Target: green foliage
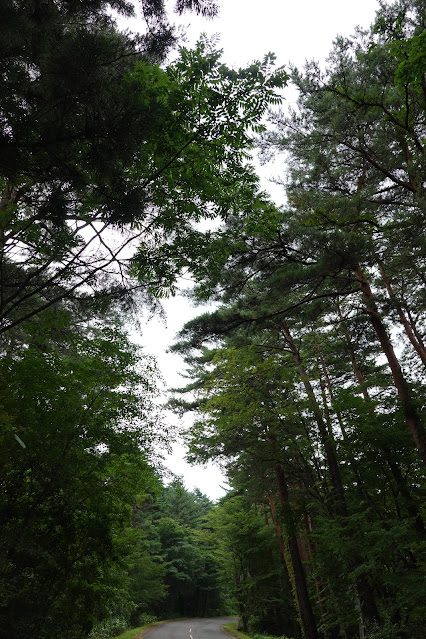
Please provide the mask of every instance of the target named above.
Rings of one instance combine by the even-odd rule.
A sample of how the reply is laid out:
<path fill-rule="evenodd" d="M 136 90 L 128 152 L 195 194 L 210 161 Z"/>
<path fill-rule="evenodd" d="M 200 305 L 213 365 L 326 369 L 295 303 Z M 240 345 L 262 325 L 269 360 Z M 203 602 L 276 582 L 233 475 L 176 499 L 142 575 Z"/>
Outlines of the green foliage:
<path fill-rule="evenodd" d="M 203 520 L 207 513 L 211 510 L 213 503 L 197 489 L 192 492 L 186 490 L 181 480 L 176 480 L 163 489 L 157 500 L 158 507 L 163 517 L 169 517 L 182 525 L 195 530 L 203 526 Z"/>
<path fill-rule="evenodd" d="M 131 629 L 126 631 L 115 638 L 116 639 L 133 639 L 138 636 L 139 636 L 142 631 L 147 627 L 145 625 L 140 627 Z M 155 622 L 148 622 L 148 625 L 156 625 Z"/>
<path fill-rule="evenodd" d="M 204 219 L 225 219 L 236 210 L 251 208 L 253 200 L 258 198 L 258 179 L 249 160 L 248 151 L 254 146 L 253 130 L 270 104 L 278 100 L 278 89 L 286 83 L 286 75 L 282 69 L 273 70 L 273 55 L 266 56 L 264 60 L 237 72 L 226 67 L 220 60 L 221 52 L 216 50 L 211 42 L 202 39 L 194 51 L 181 48 L 179 59 L 166 70 L 176 90 L 169 100 L 173 103 L 173 113 L 180 123 L 169 128 L 172 138 L 166 137 L 166 154 L 164 168 L 154 186 L 157 190 L 155 204 L 161 204 L 162 210 L 154 221 L 154 228 L 167 231 L 167 242 L 153 246 L 142 241 L 133 260 L 133 272 L 141 279 L 149 283 L 154 294 L 163 294 L 172 288 L 177 275 L 184 269 L 200 274 L 205 272 L 206 262 L 210 268 L 213 254 L 220 260 L 221 256 L 210 232 L 197 231 L 193 224 Z M 170 144 L 176 144 L 176 153 L 169 162 Z"/>
<path fill-rule="evenodd" d="M 155 461 L 154 446 L 158 441 L 158 411 L 154 409 L 155 366 L 131 345 L 113 316 L 102 326 L 95 321 L 80 327 L 71 326 L 72 314 L 63 308 L 40 315 L 25 326 L 26 341 L 0 362 L 0 373 L 8 382 L 0 396 L 4 427 L 2 431 L 2 482 L 6 489 L 0 504 L 2 513 L 1 546 L 2 583 L 1 630 L 9 638 L 19 637 L 33 627 L 41 638 L 66 630 L 71 638 L 91 631 L 91 637 L 107 638 L 130 626 L 147 623 L 155 612 L 160 616 L 219 614 L 223 609 L 215 559 L 210 548 L 197 535 L 212 504 L 200 491 L 189 493 L 180 482 L 161 488 L 151 464 Z M 25 448 L 13 437 L 17 432 Z"/>
<path fill-rule="evenodd" d="M 153 615 L 151 615 L 146 613 L 142 613 L 139 618 L 139 623 L 143 625 L 148 625 L 153 624 L 157 622 L 157 618 Z"/>
<path fill-rule="evenodd" d="M 290 591 L 287 576 L 276 546 L 275 533 L 272 527 L 265 527 L 261 510 L 252 506 L 242 497 L 236 496 L 228 496 L 212 511 L 207 520 L 206 535 L 215 549 L 220 568 L 220 577 L 231 598 L 231 605 L 236 607 L 244 631 L 250 630 L 255 631 L 261 629 L 275 633 L 287 631 L 293 627 L 293 610 L 289 599 Z"/>
<path fill-rule="evenodd" d="M 425 245 L 423 240 L 425 155 L 424 150 L 424 1 L 381 3 L 375 25 L 368 31 L 358 30 L 353 38 L 337 38 L 324 72 L 316 62 L 307 64 L 303 73 L 293 69 L 292 78 L 300 93 L 297 111 L 273 116 L 275 130 L 264 135 L 263 148 L 284 151 L 290 164 L 286 170 L 287 204 L 281 210 L 257 199 L 250 209 L 235 210 L 212 236 L 219 255 L 219 268 L 207 251 L 207 268 L 199 274 L 194 296 L 219 302 L 214 312 L 197 317 L 185 326 L 174 349 L 184 354 L 189 367 L 188 401 L 175 401 L 183 409 L 195 411 L 195 423 L 188 436 L 191 460 L 220 459 L 238 496 L 253 507 L 263 504 L 267 519 L 274 521 L 305 637 L 371 635 L 420 637 L 425 632 L 420 600 L 424 597 L 424 547 L 425 373 Z M 246 590 L 237 588 L 244 628 L 257 623 L 256 597 L 263 598 L 262 582 L 246 578 Z M 252 546 L 239 537 L 244 525 L 235 512 L 235 526 L 229 533 L 239 549 L 256 550 L 256 534 Z M 263 619 L 255 630 L 269 632 Z M 311 624 L 308 609 L 313 608 L 315 619 Z"/>
<path fill-rule="evenodd" d="M 106 637 L 152 614 L 215 614 L 224 609 L 214 554 L 201 535 L 204 519 L 212 504 L 199 491 L 191 495 L 183 486 L 161 487 L 156 471 L 155 445 L 167 443 L 155 405 L 155 365 L 132 346 L 112 309 L 133 307 L 133 289 L 143 289 L 136 299 L 153 302 L 152 296 L 172 291 L 183 268 L 203 272 L 212 236 L 196 229 L 197 222 L 225 217 L 256 199 L 263 202 L 249 154 L 268 106 L 279 102 L 279 91 L 288 79 L 282 69 L 275 72 L 273 55 L 238 71 L 226 68 L 213 44 L 202 39 L 193 52 L 182 47 L 176 61 L 166 66 L 165 55 L 176 40 L 162 1 L 143 0 L 142 8 L 148 28 L 145 37 L 119 32 L 110 11 L 133 15 L 133 6 L 124 0 L 19 2 L 5 1 L 0 30 L 0 58 L 2 62 L 0 154 L 0 331 L 2 335 L 0 370 L 1 511 L 0 546 L 0 635 L 12 639 L 32 634 L 42 639 L 56 635 Z M 213 0 L 178 0 L 175 8 L 178 13 L 188 9 L 213 17 L 217 7 Z"/>
<path fill-rule="evenodd" d="M 134 526 L 143 531 L 150 544 L 151 555 L 155 557 L 161 572 L 163 592 L 157 599 L 150 601 L 148 607 L 144 607 L 143 601 L 139 603 L 131 618 L 136 623 L 140 612 L 154 612 L 160 618 L 171 618 L 177 616 L 204 616 L 220 614 L 224 611 L 223 597 L 218 581 L 216 561 L 209 546 L 205 544 L 201 533 L 204 526 L 204 519 L 213 506 L 209 500 L 197 490 L 192 493 L 186 490 L 181 481 L 176 481 L 162 489 L 151 505 L 147 504 L 133 515 Z M 142 573 L 140 581 L 145 582 L 145 577 Z M 133 601 L 139 601 L 136 596 Z"/>
<path fill-rule="evenodd" d="M 118 32 L 112 18 L 102 12 L 104 3 L 68 7 L 49 1 L 39 15 L 12 3 L 8 3 L 10 24 L 0 31 L 0 56 L 8 66 L 0 91 L 3 117 L 0 170 L 2 244 L 1 249 L 3 294 L 0 306 L 1 332 L 6 332 L 64 297 L 72 295 L 97 300 L 105 293 L 116 299 L 128 299 L 137 277 L 152 294 L 174 291 L 176 279 L 184 268 L 202 269 L 211 235 L 196 230 L 193 223 L 227 215 L 236 208 L 247 207 L 258 192 L 258 180 L 249 161 L 248 151 L 253 145 L 253 134 L 268 107 L 278 100 L 278 90 L 287 80 L 283 70 L 273 71 L 273 55 L 239 72 L 226 68 L 212 42 L 200 41 L 193 52 L 182 47 L 178 60 L 161 69 L 150 38 L 157 35 L 159 49 L 167 48 L 173 35 L 164 21 L 164 4 L 144 2 L 147 18 L 155 23 L 146 38 Z M 181 3 L 179 10 L 188 5 L 210 13 L 214 3 Z M 125 238 L 118 230 L 126 230 Z"/>
<path fill-rule="evenodd" d="M 125 619 L 117 617 L 112 617 L 102 622 L 96 624 L 88 636 L 88 639 L 110 639 L 116 637 L 117 633 L 122 633 L 127 627 L 127 622 Z"/>
<path fill-rule="evenodd" d="M 214 44 L 202 39 L 193 51 L 181 47 L 177 60 L 165 66 L 164 55 L 175 39 L 162 1 L 143 0 L 149 35 L 140 38 L 119 32 L 107 9 L 132 13 L 127 2 L 7 2 L 0 32 L 2 130 L 0 134 L 1 319 L 0 404 L 1 477 L 0 574 L 0 637 L 13 639 L 30 636 L 106 637 L 156 616 L 220 614 L 238 608 L 243 628 L 259 639 L 282 634 L 299 637 L 298 617 L 306 639 L 346 637 L 421 637 L 424 632 L 423 606 L 424 498 L 420 457 L 425 433 L 425 284 L 424 0 L 382 3 L 374 27 L 349 39 L 337 38 L 325 72 L 315 62 L 291 76 L 300 92 L 298 111 L 286 117 L 274 114 L 276 130 L 265 136 L 264 146 L 285 150 L 290 157 L 286 207 L 276 208 L 260 190 L 250 157 L 269 105 L 278 105 L 287 76 L 270 55 L 240 71 L 226 68 Z M 192 376 L 191 400 L 180 405 L 197 411 L 197 421 L 188 437 L 193 460 L 221 459 L 235 491 L 215 507 L 198 490 L 190 494 L 178 480 L 164 488 L 154 469 L 159 417 L 155 405 L 155 365 L 131 344 L 112 310 L 118 301 L 130 308 L 133 288 L 142 287 L 146 298 L 172 293 L 181 272 L 190 270 L 197 283 L 196 297 L 220 302 L 217 310 L 187 324 L 177 349 L 186 353 Z M 181 0 L 175 7 L 214 15 L 215 2 Z M 220 221 L 216 231 L 203 231 L 200 221 Z M 400 333 L 402 348 L 397 358 L 391 342 Z"/>
<path fill-rule="evenodd" d="M 154 489 L 158 481 L 151 464 L 155 434 L 153 399 L 154 384 L 152 363 L 148 359 L 145 367 L 135 348 L 129 344 L 120 327 L 71 327 L 71 313 L 57 309 L 55 315 L 39 316 L 36 326 L 27 326 L 27 341 L 0 362 L 0 374 L 4 382 L 0 396 L 1 410 L 25 444 L 25 449 L 16 441 L 9 427 L 2 431 L 2 483 L 5 488 L 1 500 L 2 519 L 0 560 L 2 565 L 0 626 L 4 635 L 13 638 L 36 628 L 38 637 L 49 637 L 66 628 L 70 638 L 89 630 L 95 617 L 119 604 L 123 597 L 126 559 L 136 560 L 132 544 L 125 540 L 125 530 L 130 524 L 131 504 L 145 491 Z"/>

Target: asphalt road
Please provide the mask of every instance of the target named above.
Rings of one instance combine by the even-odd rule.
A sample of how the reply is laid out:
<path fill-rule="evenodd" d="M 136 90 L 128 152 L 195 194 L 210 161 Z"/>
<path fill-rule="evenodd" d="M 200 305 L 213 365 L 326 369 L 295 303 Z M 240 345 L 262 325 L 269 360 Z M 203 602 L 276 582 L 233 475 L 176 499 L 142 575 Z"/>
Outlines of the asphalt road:
<path fill-rule="evenodd" d="M 214 618 L 200 618 L 184 620 L 179 620 L 167 623 L 161 626 L 154 627 L 145 634 L 146 639 L 224 639 L 227 635 L 221 630 L 221 626 L 226 623 L 237 621 L 236 617 L 218 617 Z"/>

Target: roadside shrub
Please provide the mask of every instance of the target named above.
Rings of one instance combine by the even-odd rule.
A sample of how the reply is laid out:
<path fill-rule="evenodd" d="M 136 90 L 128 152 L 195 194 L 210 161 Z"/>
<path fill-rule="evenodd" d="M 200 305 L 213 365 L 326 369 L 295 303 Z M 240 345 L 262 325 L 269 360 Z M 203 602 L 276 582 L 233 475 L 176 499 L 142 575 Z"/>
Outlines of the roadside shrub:
<path fill-rule="evenodd" d="M 151 615 L 147 613 L 141 613 L 138 617 L 138 621 L 137 625 L 140 626 L 148 625 L 157 621 L 157 617 L 155 615 Z"/>
<path fill-rule="evenodd" d="M 88 639 L 111 639 L 119 634 L 123 632 L 128 628 L 128 624 L 126 620 L 122 617 L 111 617 L 101 622 L 97 622 L 91 632 L 88 636 Z"/>

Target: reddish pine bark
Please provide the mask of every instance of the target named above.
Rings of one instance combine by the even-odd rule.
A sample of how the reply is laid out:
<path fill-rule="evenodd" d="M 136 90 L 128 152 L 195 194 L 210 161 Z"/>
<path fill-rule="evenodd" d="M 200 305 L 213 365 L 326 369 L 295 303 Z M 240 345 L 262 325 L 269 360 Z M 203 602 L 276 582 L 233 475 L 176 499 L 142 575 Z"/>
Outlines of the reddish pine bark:
<path fill-rule="evenodd" d="M 422 538 L 425 534 L 425 527 L 418 507 L 412 496 L 406 481 L 397 462 L 392 457 L 391 451 L 388 446 L 384 446 L 384 452 L 387 453 L 387 462 L 392 475 L 395 481 L 396 486 L 404 501 L 408 513 L 414 522 L 414 527 Z M 370 398 L 365 380 L 363 374 L 358 365 L 352 345 L 350 336 L 346 328 L 344 330 L 346 339 L 350 354 L 352 368 L 361 390 L 366 401 L 370 401 Z M 339 317 L 343 322 L 343 316 L 339 307 Z M 374 412 L 372 406 L 371 411 Z"/>
<path fill-rule="evenodd" d="M 283 512 L 284 522 L 286 530 L 286 535 L 292 570 L 294 577 L 294 583 L 297 601 L 301 619 L 302 628 L 305 639 L 319 639 L 318 633 L 307 586 L 304 568 L 300 556 L 295 526 L 291 513 L 287 483 L 281 464 L 276 464 L 275 469 L 279 501 Z"/>
<path fill-rule="evenodd" d="M 421 457 L 426 465 L 426 433 L 414 402 L 411 396 L 410 389 L 405 379 L 400 365 L 385 327 L 380 317 L 376 307 L 373 294 L 367 278 L 358 264 L 353 268 L 356 279 L 359 283 L 363 299 L 373 327 L 387 359 L 398 394 L 402 410 L 405 418 Z"/>
<path fill-rule="evenodd" d="M 347 516 L 347 510 L 345 501 L 344 490 L 341 475 L 335 451 L 334 440 L 328 430 L 307 373 L 304 367 L 300 353 L 291 335 L 288 325 L 283 321 L 283 333 L 292 353 L 296 365 L 310 402 L 319 431 L 320 437 L 325 453 L 331 477 L 337 510 L 340 515 Z"/>
<path fill-rule="evenodd" d="M 384 265 L 380 260 L 378 264 L 381 275 L 390 299 L 392 299 L 398 312 L 399 319 L 405 330 L 407 336 L 413 347 L 424 365 L 426 365 L 426 350 L 422 341 L 418 339 L 418 334 L 415 327 L 413 327 L 404 312 L 400 302 L 396 296 L 392 286 L 385 270 Z"/>

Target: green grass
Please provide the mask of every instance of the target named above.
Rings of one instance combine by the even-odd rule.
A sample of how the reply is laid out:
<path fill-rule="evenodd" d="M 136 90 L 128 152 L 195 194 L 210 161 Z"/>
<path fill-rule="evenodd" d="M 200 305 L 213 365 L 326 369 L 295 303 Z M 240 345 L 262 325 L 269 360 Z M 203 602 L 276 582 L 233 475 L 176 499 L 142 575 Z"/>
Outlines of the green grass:
<path fill-rule="evenodd" d="M 231 622 L 233 623 L 228 623 L 223 625 L 223 627 L 226 631 L 239 639 L 251 639 L 251 637 L 241 632 L 237 629 L 238 627 L 238 622 Z"/>
<path fill-rule="evenodd" d="M 223 624 L 223 629 L 229 634 L 230 634 L 237 639 L 288 639 L 286 636 L 276 637 L 269 635 L 257 633 L 250 635 L 245 634 L 238 630 L 238 622 Z"/>
<path fill-rule="evenodd" d="M 165 622 L 159 621 L 155 622 L 144 625 L 140 627 L 128 630 L 121 634 L 116 637 L 115 639 L 135 639 L 141 633 L 145 630 L 154 626 L 159 625 Z"/>
<path fill-rule="evenodd" d="M 138 633 L 142 632 L 142 630 L 146 627 L 144 626 L 137 628 L 126 631 L 115 638 L 118 639 L 134 639 Z"/>

